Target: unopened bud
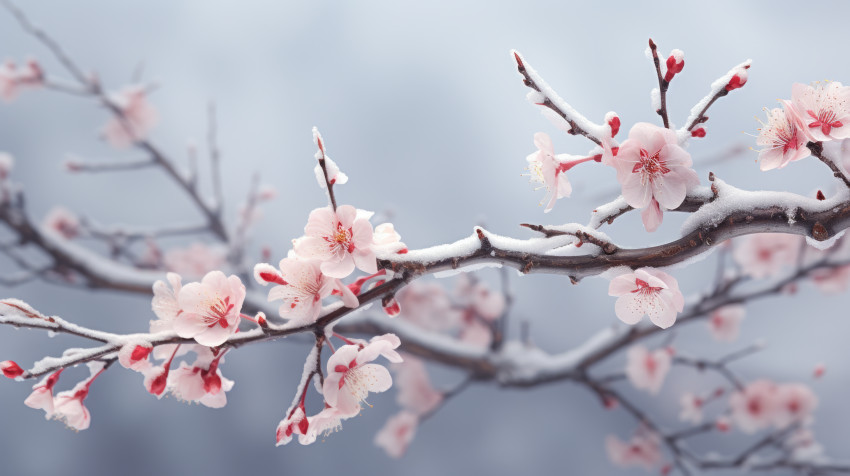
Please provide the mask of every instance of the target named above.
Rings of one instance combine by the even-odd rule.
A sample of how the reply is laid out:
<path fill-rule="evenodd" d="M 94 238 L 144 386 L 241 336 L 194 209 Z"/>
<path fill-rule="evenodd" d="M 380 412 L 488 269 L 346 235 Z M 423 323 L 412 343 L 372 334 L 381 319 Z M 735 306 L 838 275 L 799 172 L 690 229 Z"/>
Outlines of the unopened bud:
<path fill-rule="evenodd" d="M 671 54 L 666 61 L 667 71 L 664 78 L 665 81 L 670 82 L 674 76 L 683 70 L 684 64 L 684 53 L 680 50 L 676 49 L 671 52 Z"/>
<path fill-rule="evenodd" d="M 737 73 L 731 78 L 729 82 L 725 87 L 725 91 L 731 91 L 743 87 L 746 83 L 748 79 L 748 75 L 745 69 Z"/>
<path fill-rule="evenodd" d="M 616 113 L 612 112 L 606 113 L 605 120 L 609 126 L 611 130 L 611 138 L 615 137 L 619 131 L 621 124 L 620 120 Z"/>
<path fill-rule="evenodd" d="M 22 375 L 24 371 L 18 364 L 10 360 L 0 362 L 0 370 L 2 370 L 3 375 L 9 378 L 16 378 Z"/>
<path fill-rule="evenodd" d="M 695 129 L 691 132 L 692 137 L 702 138 L 706 136 L 706 131 L 704 128 L 700 127 Z"/>
<path fill-rule="evenodd" d="M 385 296 L 382 301 L 383 308 L 387 315 L 391 317 L 397 316 L 400 312 L 400 306 L 397 300 L 392 296 Z"/>

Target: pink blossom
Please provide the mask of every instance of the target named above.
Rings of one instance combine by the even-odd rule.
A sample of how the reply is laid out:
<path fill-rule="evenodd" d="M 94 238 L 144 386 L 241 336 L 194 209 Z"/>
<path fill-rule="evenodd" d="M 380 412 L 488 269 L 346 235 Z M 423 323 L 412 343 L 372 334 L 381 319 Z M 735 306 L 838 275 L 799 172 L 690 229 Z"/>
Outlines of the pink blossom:
<path fill-rule="evenodd" d="M 737 241 L 733 253 L 733 257 L 744 273 L 758 279 L 772 277 L 781 271 L 784 266 L 795 264 L 800 251 L 802 238 L 795 235 L 772 233 L 760 233 L 743 237 Z"/>
<path fill-rule="evenodd" d="M 353 416 L 359 413 L 361 406 L 370 392 L 384 392 L 392 386 L 392 378 L 388 370 L 381 365 L 369 363 L 377 358 L 388 345 L 383 343 L 370 344 L 363 347 L 356 345 L 346 345 L 339 348 L 329 359 L 327 365 L 328 370 L 323 387 L 323 393 L 326 403 L 347 417 Z"/>
<path fill-rule="evenodd" d="M 484 283 L 479 283 L 473 290 L 472 300 L 474 308 L 479 315 L 486 320 L 493 321 L 497 319 L 504 313 L 506 306 L 506 301 L 504 295 L 499 292 L 492 292 Z"/>
<path fill-rule="evenodd" d="M 44 74 L 40 65 L 34 60 L 29 60 L 23 66 L 18 67 L 12 62 L 6 62 L 0 66 L 0 98 L 7 102 L 15 99 L 20 92 L 26 89 L 42 86 L 44 82 Z"/>
<path fill-rule="evenodd" d="M 836 267 L 816 269 L 809 274 L 812 281 L 818 288 L 822 292 L 829 294 L 839 294 L 845 292 L 850 285 L 850 265 L 845 265 Z"/>
<path fill-rule="evenodd" d="M 120 111 L 120 115 L 112 118 L 103 128 L 103 135 L 112 146 L 120 148 L 126 147 L 145 138 L 156 123 L 158 118 L 157 112 L 147 100 L 147 92 L 144 86 L 138 85 L 126 86 L 121 92 L 113 93 L 110 97 L 111 104 Z"/>
<path fill-rule="evenodd" d="M 679 289 L 677 280 L 670 275 L 654 268 L 645 267 L 636 270 L 632 273 L 627 273 L 614 278 L 609 285 L 609 296 L 619 296 L 614 308 L 618 318 L 625 323 L 632 325 L 640 321 L 643 316 L 647 315 L 654 324 L 662 328 L 668 328 L 675 322 L 677 313 L 682 312 L 684 305 L 684 298 Z"/>
<path fill-rule="evenodd" d="M 615 168 L 617 172 L 617 179 L 621 183 L 623 196 L 628 204 L 634 208 L 643 209 L 651 205 L 659 208 L 648 215 L 644 216 L 644 226 L 649 231 L 654 231 L 660 222 L 658 215 L 662 208 L 669 210 L 675 209 L 683 202 L 690 187 L 696 186 L 699 182 L 696 172 L 691 169 L 692 161 L 690 155 L 678 145 L 678 140 L 675 131 L 646 123 L 638 123 L 630 130 L 628 139 L 623 142 L 616 154 L 606 147 L 603 162 Z M 653 204 L 654 199 L 658 205 Z"/>
<path fill-rule="evenodd" d="M 826 365 L 823 363 L 818 363 L 813 370 L 813 377 L 817 379 L 822 378 L 826 371 Z"/>
<path fill-rule="evenodd" d="M 488 347 L 492 341 L 492 328 L 479 319 L 476 319 L 474 315 L 468 314 L 469 317 L 463 321 L 463 325 L 460 331 L 460 339 L 461 341 L 474 347 Z"/>
<path fill-rule="evenodd" d="M 393 224 L 389 223 L 383 223 L 376 226 L 373 235 L 373 244 L 372 248 L 376 254 L 383 256 L 390 256 L 394 254 L 406 254 L 408 250 L 405 244 L 401 241 L 401 237 L 395 230 Z"/>
<path fill-rule="evenodd" d="M 14 165 L 14 161 L 13 157 L 9 154 L 4 152 L 0 152 L 0 182 L 2 182 L 8 178 L 12 170 Z"/>
<path fill-rule="evenodd" d="M 845 87 L 839 82 L 828 82 L 824 84 L 817 83 L 813 86 L 797 83 L 792 86 L 792 96 L 791 103 L 795 112 L 801 119 L 803 125 L 809 136 L 815 141 L 825 141 L 850 138 L 850 87 Z"/>
<path fill-rule="evenodd" d="M 457 326 L 460 321 L 460 313 L 452 309 L 452 304 L 444 288 L 439 284 L 432 282 L 422 283 L 418 281 L 414 281 L 399 292 L 396 297 L 402 308 L 401 318 L 411 322 L 424 329 L 439 331 L 444 331 Z"/>
<path fill-rule="evenodd" d="M 721 415 L 715 421 L 715 428 L 719 431 L 724 433 L 730 431 L 731 427 L 731 420 L 727 416 Z"/>
<path fill-rule="evenodd" d="M 653 198 L 648 206 L 641 211 L 641 217 L 646 229 L 651 232 L 656 230 L 659 227 L 663 220 L 663 213 L 657 200 Z"/>
<path fill-rule="evenodd" d="M 174 318 L 174 330 L 180 337 L 193 338 L 200 344 L 206 346 L 218 346 L 224 343 L 228 337 L 237 331 L 243 302 L 246 294 L 246 290 L 240 279 L 234 275 L 227 277 L 221 271 L 214 271 L 207 274 L 200 283 L 191 283 L 183 286 L 177 297 L 179 308 L 183 311 Z"/>
<path fill-rule="evenodd" d="M 148 392 L 160 398 L 165 395 L 165 391 L 168 387 L 172 363 L 175 358 L 186 354 L 190 352 L 194 352 L 200 355 L 204 351 L 210 352 L 209 348 L 200 345 L 176 344 L 165 344 L 157 346 L 152 350 L 153 359 L 165 361 L 162 365 L 154 366 L 150 364 L 141 367 L 138 371 L 145 375 L 144 385 Z"/>
<path fill-rule="evenodd" d="M 541 204 L 546 201 L 545 212 L 551 211 L 557 199 L 569 197 L 571 193 L 572 188 L 566 174 L 559 169 L 562 157 L 556 157 L 551 139 L 547 134 L 541 132 L 534 134 L 534 144 L 539 150 L 527 156 L 529 174 L 532 182 L 538 183 L 548 191 Z"/>
<path fill-rule="evenodd" d="M 70 391 L 61 392 L 54 398 L 54 417 L 63 421 L 68 427 L 78 431 L 87 429 L 90 425 L 90 413 L 83 403 L 88 393 L 88 387 L 85 382 L 81 382 Z"/>
<path fill-rule="evenodd" d="M 46 216 L 43 222 L 43 227 L 59 236 L 69 240 L 74 238 L 79 235 L 80 229 L 80 224 L 78 219 L 75 214 L 63 207 L 54 207 Z"/>
<path fill-rule="evenodd" d="M 290 442 L 294 434 L 301 435 L 299 441 L 304 440 L 309 428 L 309 421 L 304 411 L 303 406 L 299 406 L 292 410 L 289 416 L 281 420 L 276 430 L 276 446 L 284 445 Z"/>
<path fill-rule="evenodd" d="M 147 391 L 159 399 L 164 395 L 167 388 L 170 370 L 171 359 L 163 366 L 149 366 L 141 368 L 141 372 L 144 376 L 143 384 Z"/>
<path fill-rule="evenodd" d="M 390 417 L 382 429 L 375 436 L 374 443 L 378 446 L 384 449 L 389 456 L 395 458 L 400 458 L 405 452 L 415 435 L 419 421 L 417 415 L 403 411 L 391 417 Z"/>
<path fill-rule="evenodd" d="M 152 309 L 159 319 L 154 321 L 150 321 L 150 331 L 155 333 L 173 330 L 173 321 L 181 311 L 178 303 L 177 298 L 182 288 L 182 280 L 181 276 L 175 273 L 167 273 L 168 284 L 160 280 L 156 281 L 153 286 L 153 290 Z"/>
<path fill-rule="evenodd" d="M 758 146 L 764 146 L 759 152 L 760 169 L 764 171 L 784 167 L 791 162 L 799 160 L 809 156 L 811 151 L 807 148 L 809 138 L 799 117 L 794 112 L 792 107 L 788 101 L 784 101 L 782 109 L 778 108 L 766 110 L 767 122 L 760 122 L 759 134 L 756 141 Z"/>
<path fill-rule="evenodd" d="M 310 215 L 305 230 L 305 237 L 296 241 L 295 250 L 299 256 L 310 259 L 317 259 L 321 261 L 320 267 L 322 272 L 330 277 L 342 279 L 351 274 L 356 267 L 367 273 L 373 274 L 378 271 L 375 254 L 372 249 L 373 231 L 368 219 L 359 216 L 365 216 L 366 212 L 359 212 L 351 205 L 342 205 L 337 208 L 336 212 L 327 207 L 313 210 Z"/>
<path fill-rule="evenodd" d="M 605 440 L 607 454 L 612 463 L 620 467 L 641 466 L 648 470 L 660 464 L 662 456 L 661 449 L 658 437 L 648 432 L 644 432 L 643 434 L 639 433 L 632 437 L 628 442 L 624 442 L 614 435 L 609 435 Z"/>
<path fill-rule="evenodd" d="M 72 389 L 68 391 L 61 392 L 55 396 L 53 404 L 53 418 L 61 420 L 69 427 L 78 431 L 87 429 L 89 427 L 91 418 L 88 410 L 85 406 L 83 402 L 88 395 L 91 385 L 94 381 L 105 369 L 104 363 L 95 361 L 87 364 L 91 373 L 90 377 L 80 382 Z"/>
<path fill-rule="evenodd" d="M 305 445 L 314 443 L 319 435 L 326 436 L 341 429 L 341 421 L 352 416 L 343 414 L 339 409 L 326 406 L 323 410 L 314 416 L 308 418 L 308 428 L 306 434 L 299 438 L 299 443 Z"/>
<path fill-rule="evenodd" d="M 34 391 L 25 399 L 24 404 L 31 408 L 45 410 L 45 418 L 49 419 L 53 416 L 54 410 L 54 400 L 53 389 L 58 381 L 61 374 L 64 369 L 60 369 L 46 377 L 40 382 L 32 387 Z"/>
<path fill-rule="evenodd" d="M 719 308 L 712 312 L 708 323 L 712 334 L 714 338 L 720 341 L 735 341 L 738 337 L 740 324 L 744 317 L 746 312 L 744 306 L 734 304 Z"/>
<path fill-rule="evenodd" d="M 645 390 L 653 394 L 657 394 L 661 387 L 671 367 L 672 360 L 671 355 L 671 351 L 667 348 L 658 349 L 651 351 L 642 346 L 637 345 L 630 347 L 627 353 L 627 362 L 625 370 L 626 375 L 635 388 Z"/>
<path fill-rule="evenodd" d="M 223 247 L 217 246 L 212 246 L 199 242 L 195 242 L 185 248 L 177 248 L 168 250 L 165 255 L 163 260 L 166 268 L 170 271 L 182 275 L 195 278 L 200 277 L 211 271 L 224 268 L 227 262 L 227 251 Z"/>
<path fill-rule="evenodd" d="M 731 411 L 731 417 L 735 424 L 745 433 L 751 433 L 768 427 L 776 421 L 777 412 L 780 411 L 778 399 L 778 389 L 776 383 L 766 380 L 757 380 L 747 385 L 743 391 L 737 391 L 730 396 L 729 403 Z"/>
<path fill-rule="evenodd" d="M 704 402 L 703 399 L 692 393 L 684 393 L 680 399 L 681 409 L 679 419 L 682 421 L 688 422 L 696 425 L 702 422 L 703 418 L 703 406 Z"/>
<path fill-rule="evenodd" d="M 443 401 L 443 394 L 432 387 L 425 364 L 421 360 L 412 356 L 404 356 L 404 363 L 395 365 L 393 369 L 395 373 L 395 381 L 398 388 L 396 399 L 400 406 L 418 415 L 428 413 L 438 406 Z"/>
<path fill-rule="evenodd" d="M 215 354 L 207 347 L 194 347 L 198 357 L 193 364 L 188 365 L 183 361 L 179 368 L 171 372 L 168 378 L 168 391 L 179 400 L 187 402 L 196 402 L 211 408 L 220 408 L 226 405 L 226 393 L 232 389 L 234 382 L 224 377 L 219 369 L 219 365 L 223 360 L 224 353 Z"/>
<path fill-rule="evenodd" d="M 463 273 L 458 277 L 455 288 L 455 293 L 461 306 L 470 307 L 472 312 L 487 321 L 493 321 L 500 317 L 504 312 L 506 307 L 506 300 L 504 295 L 500 292 L 493 291 L 483 282 L 477 280 L 471 279 L 467 273 Z"/>
<path fill-rule="evenodd" d="M 404 361 L 400 354 L 395 350 L 400 346 L 401 342 L 399 338 L 394 334 L 389 333 L 373 337 L 367 342 L 361 339 L 353 339 L 352 341 L 360 346 L 361 352 L 359 358 L 363 361 L 371 361 L 377 356 L 381 356 L 393 363 L 400 363 Z"/>
<path fill-rule="evenodd" d="M 269 291 L 268 297 L 269 301 L 282 300 L 279 310 L 281 316 L 288 319 L 292 325 L 303 325 L 315 322 L 322 310 L 322 299 L 328 297 L 335 291 L 341 293 L 344 304 L 348 307 L 357 307 L 359 303 L 353 292 L 338 279 L 327 276 L 321 272 L 319 261 L 313 260 L 307 260 L 290 257 L 280 261 L 278 270 L 268 264 L 262 263 L 255 266 L 254 274 L 257 281 L 261 284 L 276 283 Z"/>
<path fill-rule="evenodd" d="M 118 354 L 119 363 L 124 367 L 133 370 L 139 371 L 149 365 L 148 357 L 152 350 L 152 345 L 144 341 L 130 342 L 122 346 Z"/>
<path fill-rule="evenodd" d="M 774 424 L 779 428 L 783 428 L 793 423 L 804 423 L 811 419 L 811 415 L 819 403 L 817 397 L 809 387 L 803 384 L 797 383 L 779 384 L 777 395 L 777 410 Z"/>

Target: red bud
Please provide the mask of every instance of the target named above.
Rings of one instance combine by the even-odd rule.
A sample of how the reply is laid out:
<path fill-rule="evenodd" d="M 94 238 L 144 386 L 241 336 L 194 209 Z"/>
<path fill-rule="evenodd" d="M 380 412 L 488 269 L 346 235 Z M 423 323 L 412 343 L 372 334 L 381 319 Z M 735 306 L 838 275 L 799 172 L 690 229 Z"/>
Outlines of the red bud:
<path fill-rule="evenodd" d="M 5 376 L 9 378 L 15 378 L 20 376 L 25 372 L 18 364 L 13 361 L 8 360 L 6 361 L 0 362 L 0 369 Z"/>
<path fill-rule="evenodd" d="M 726 91 L 731 91 L 743 87 L 746 83 L 748 78 L 746 73 L 738 73 L 733 76 L 725 88 Z"/>

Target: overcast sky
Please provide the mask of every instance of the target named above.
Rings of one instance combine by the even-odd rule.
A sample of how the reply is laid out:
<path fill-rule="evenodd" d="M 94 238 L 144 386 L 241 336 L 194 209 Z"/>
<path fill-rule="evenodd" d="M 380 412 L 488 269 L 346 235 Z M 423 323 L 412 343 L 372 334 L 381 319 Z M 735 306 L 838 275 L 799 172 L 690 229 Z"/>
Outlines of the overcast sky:
<path fill-rule="evenodd" d="M 817 8 L 778 2 L 655 2 L 651 9 L 638 2 L 594 4 L 590 2 L 360 2 L 184 1 L 32 0 L 20 3 L 35 22 L 50 32 L 83 67 L 97 72 L 105 85 L 118 90 L 142 64 L 145 78 L 160 85 L 151 98 L 161 117 L 152 139 L 177 160 L 185 160 L 187 143 L 195 141 L 205 155 L 206 103 L 216 101 L 228 212 L 235 215 L 255 171 L 279 192 L 253 236 L 252 252 L 268 244 L 278 260 L 302 231 L 308 212 L 325 201 L 313 178 L 311 127 L 320 127 L 332 157 L 351 178 L 338 192 L 340 202 L 393 215 L 396 228 L 410 248 L 424 247 L 465 237 L 480 222 L 501 235 L 528 236 L 518 223 L 587 222 L 591 209 L 618 195 L 614 171 L 592 162 L 572 169 L 573 199 L 561 200 L 548 216 L 537 203 L 543 198 L 521 176 L 537 130 L 553 135 L 557 152 L 584 154 L 591 143 L 559 133 L 528 101 L 508 50 L 515 48 L 576 108 L 598 123 L 608 110 L 618 111 L 625 131 L 637 121 L 659 122 L 649 105 L 656 74 L 643 52 L 651 35 L 664 53 L 676 47 L 685 51 L 686 67 L 668 92 L 671 120 L 679 125 L 715 79 L 748 57 L 754 60 L 749 83 L 712 107 L 706 137 L 689 148 L 704 185 L 709 170 L 738 187 L 811 193 L 835 187 L 827 169 L 812 159 L 770 173 L 760 173 L 752 150 L 720 162 L 715 159 L 734 146 L 754 146 L 755 116 L 789 95 L 792 83 L 828 79 L 850 81 L 846 2 L 820 2 Z M 230 474 L 244 472 L 395 474 L 536 474 L 541 473 L 610 474 L 602 439 L 611 432 L 626 438 L 636 425 L 623 413 L 602 411 L 594 395 L 565 383 L 527 391 L 501 390 L 490 385 L 472 386 L 423 426 L 404 460 L 391 460 L 372 444 L 373 435 L 396 408 L 392 392 L 369 401 L 375 405 L 322 444 L 274 448 L 274 432 L 300 375 L 305 343 L 277 342 L 240 350 L 229 357 L 223 373 L 237 382 L 222 411 L 146 395 L 137 374 L 115 369 L 96 384 L 88 401 L 93 427 L 77 435 L 22 405 L 29 385 L 3 382 L 0 421 L 0 460 L 9 474 Z M 0 148 L 16 156 L 15 180 L 25 185 L 32 214 L 40 216 L 59 203 L 103 223 L 161 224 L 198 220 L 190 204 L 160 172 L 69 176 L 61 167 L 69 153 L 95 160 L 138 158 L 136 151 L 115 151 L 96 137 L 109 115 L 91 102 L 53 92 L 31 92 L 0 108 Z M 738 344 L 717 344 L 702 325 L 680 331 L 675 344 L 693 354 L 716 356 L 764 337 L 767 350 L 738 364 L 742 376 L 807 381 L 816 362 L 828 363 L 828 377 L 814 386 L 821 398 L 815 430 L 831 454 L 845 458 L 850 416 L 844 409 L 850 373 L 846 364 L 847 296 L 824 298 L 805 286 L 798 295 L 752 304 Z M 512 279 L 518 295 L 514 321 L 530 319 L 533 341 L 548 351 L 564 350 L 615 319 L 605 280 L 591 279 L 574 288 L 562 277 L 534 276 Z M 88 325 L 128 332 L 146 329 L 151 316 L 148 299 L 105 292 L 90 293 L 42 285 L 0 289 L 0 293 L 25 299 L 42 311 Z M 0 358 L 28 362 L 75 344 L 70 340 L 1 329 Z M 38 58 L 49 72 L 64 76 L 58 64 L 5 13 L 0 11 L 0 58 Z M 608 230 L 618 243 L 632 246 L 664 242 L 677 235 L 683 218 L 668 214 L 659 232 L 646 234 L 635 213 Z M 679 393 L 701 381 L 698 374 L 676 371 L 657 398 L 639 397 L 640 402 L 673 424 Z M 712 258 L 676 272 L 686 296 L 703 290 L 715 270 Z M 446 385 L 458 376 L 435 368 Z"/>

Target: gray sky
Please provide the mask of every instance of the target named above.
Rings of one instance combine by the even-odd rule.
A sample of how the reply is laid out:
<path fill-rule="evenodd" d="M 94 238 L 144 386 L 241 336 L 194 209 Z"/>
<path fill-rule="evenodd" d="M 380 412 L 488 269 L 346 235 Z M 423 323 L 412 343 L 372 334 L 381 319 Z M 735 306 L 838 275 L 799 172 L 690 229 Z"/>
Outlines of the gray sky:
<path fill-rule="evenodd" d="M 586 139 L 561 136 L 525 99 L 525 92 L 508 51 L 514 47 L 576 108 L 598 122 L 609 109 L 619 112 L 624 132 L 636 121 L 658 122 L 648 98 L 656 76 L 643 51 L 651 34 L 662 50 L 684 49 L 686 66 L 668 93 L 672 122 L 680 124 L 714 79 L 747 58 L 754 59 L 748 84 L 711 108 L 707 138 L 689 147 L 704 185 L 709 169 L 735 186 L 808 193 L 834 185 L 826 168 L 810 159 L 770 173 L 759 172 L 753 151 L 721 163 L 709 161 L 733 145 L 754 146 L 755 116 L 789 94 L 792 83 L 828 79 L 849 81 L 847 3 L 823 2 L 816 8 L 778 2 L 677 2 L 605 4 L 554 2 L 287 2 L 32 0 L 23 5 L 32 19 L 53 34 L 79 63 L 98 72 L 106 85 L 121 87 L 141 62 L 146 76 L 162 85 L 151 98 L 162 118 L 152 138 L 181 161 L 188 141 L 204 142 L 207 101 L 217 102 L 229 214 L 236 212 L 254 171 L 280 192 L 254 234 L 253 251 L 269 244 L 279 260 L 305 225 L 308 212 L 326 200 L 313 181 L 311 127 L 319 126 L 332 157 L 351 178 L 339 191 L 339 202 L 393 214 L 396 228 L 410 247 L 423 247 L 464 237 L 481 221 L 498 234 L 528 236 L 517 223 L 586 222 L 593 207 L 618 194 L 613 170 L 591 162 L 570 171 L 575 193 L 545 217 L 537 203 L 543 198 L 520 176 L 537 130 L 553 135 L 557 151 L 581 155 L 590 148 Z M 92 428 L 76 435 L 22 405 L 29 386 L 4 382 L 0 426 L 0 459 L 11 474 L 71 474 L 232 473 L 237 471 L 330 474 L 346 470 L 361 473 L 431 475 L 437 473 L 529 474 L 570 469 L 572 474 L 608 474 L 603 439 L 610 432 L 626 437 L 635 426 L 624 413 L 603 411 L 592 394 L 564 383 L 524 392 L 473 386 L 423 426 L 404 460 L 392 461 L 372 445 L 373 434 L 396 409 L 392 392 L 369 401 L 376 405 L 325 442 L 308 447 L 273 448 L 274 432 L 300 375 L 305 344 L 279 342 L 243 349 L 229 357 L 223 371 L 237 382 L 225 409 L 215 411 L 145 394 L 139 376 L 116 368 L 97 383 L 87 401 L 94 417 Z M 84 99 L 37 91 L 0 106 L 0 147 L 17 157 L 15 179 L 26 186 L 32 211 L 39 216 L 60 203 L 104 223 L 158 224 L 195 220 L 194 210 L 160 173 L 68 176 L 61 167 L 68 152 L 92 159 L 134 158 L 135 151 L 116 151 L 96 138 L 108 114 Z M 821 399 L 815 429 L 831 454 L 845 456 L 850 414 L 842 410 L 850 373 L 846 365 L 847 296 L 824 298 L 806 287 L 798 295 L 751 304 L 738 344 L 716 344 L 701 326 L 682 330 L 675 343 L 692 353 L 716 356 L 763 337 L 770 347 L 738 365 L 742 376 L 807 381 L 815 363 L 828 363 L 828 377 L 814 386 Z M 530 318 L 534 341 L 549 351 L 564 350 L 615 319 L 605 280 L 588 280 L 575 289 L 563 277 L 531 276 L 513 280 L 518 296 L 515 320 Z M 0 292 L 27 300 L 44 312 L 115 331 L 144 330 L 152 317 L 147 299 L 34 285 Z M 0 334 L 1 358 L 29 362 L 50 352 L 56 354 L 74 341 L 5 329 Z M 57 63 L 5 13 L 0 12 L 0 56 L 18 59 L 33 55 L 51 72 L 59 72 Z M 683 218 L 668 214 L 659 232 L 646 235 L 636 214 L 619 220 L 608 232 L 623 245 L 658 244 L 676 235 Z M 675 372 L 658 398 L 639 398 L 673 424 L 679 394 L 700 377 L 690 372 Z M 714 273 L 712 259 L 675 272 L 687 296 L 700 291 Z"/>

